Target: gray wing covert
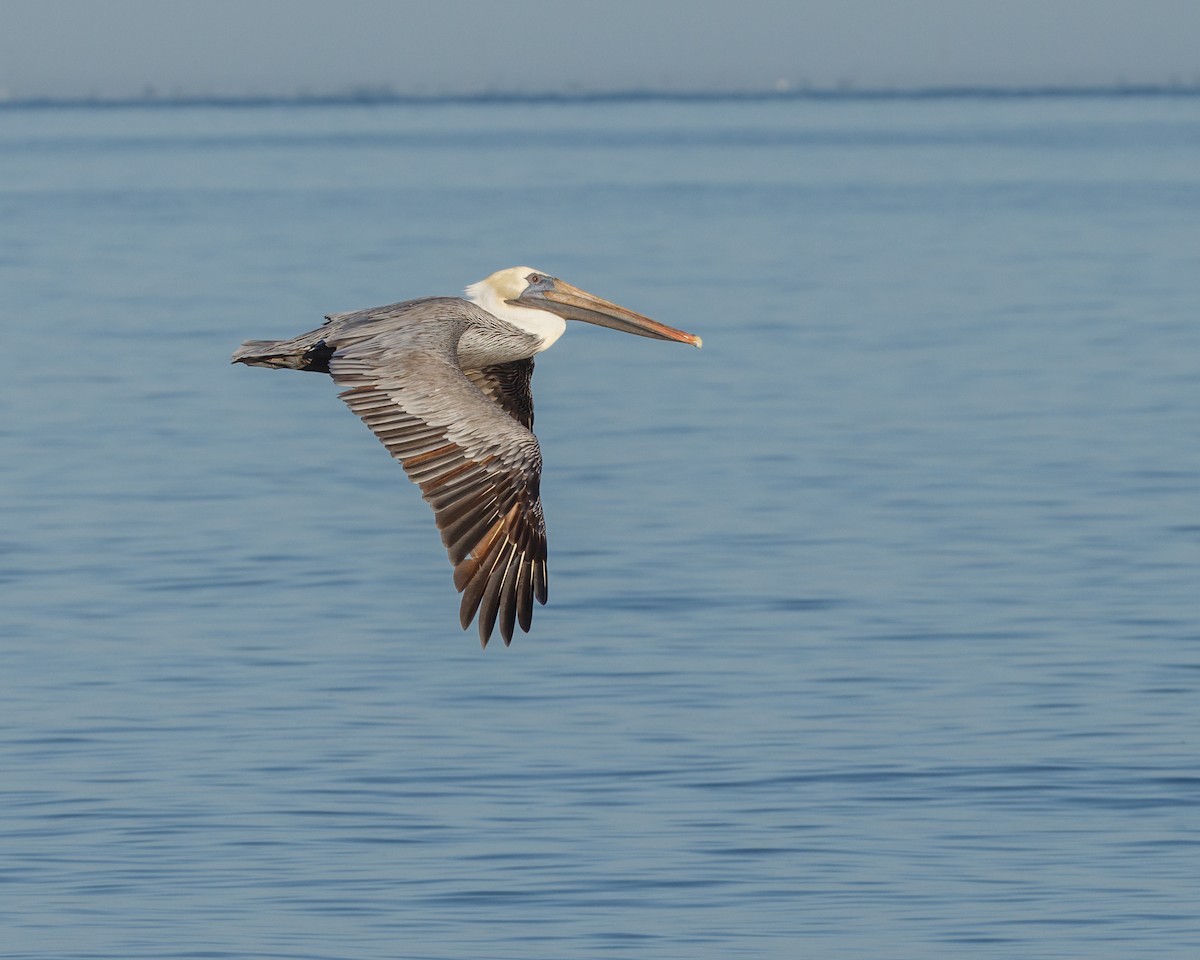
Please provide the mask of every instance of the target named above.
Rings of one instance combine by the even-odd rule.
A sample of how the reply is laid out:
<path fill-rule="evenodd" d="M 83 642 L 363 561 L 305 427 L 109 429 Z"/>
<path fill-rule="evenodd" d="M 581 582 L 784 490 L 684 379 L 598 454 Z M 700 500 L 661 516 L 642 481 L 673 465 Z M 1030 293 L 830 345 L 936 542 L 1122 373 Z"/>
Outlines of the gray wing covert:
<path fill-rule="evenodd" d="M 452 359 L 435 351 L 378 348 L 363 344 L 340 349 L 330 361 L 330 374 L 345 390 L 339 395 L 399 461 L 431 507 L 454 569 L 454 585 L 463 594 L 459 618 L 464 630 L 478 613 L 478 632 L 484 647 L 498 621 L 505 645 L 510 644 L 515 623 L 529 631 L 534 597 L 543 604 L 547 601 L 546 536 L 540 493 L 541 456 L 539 445 L 521 414 L 520 383 L 527 398 L 532 362 L 523 370 L 464 373 Z M 528 422 L 532 424 L 532 403 L 526 402 Z"/>

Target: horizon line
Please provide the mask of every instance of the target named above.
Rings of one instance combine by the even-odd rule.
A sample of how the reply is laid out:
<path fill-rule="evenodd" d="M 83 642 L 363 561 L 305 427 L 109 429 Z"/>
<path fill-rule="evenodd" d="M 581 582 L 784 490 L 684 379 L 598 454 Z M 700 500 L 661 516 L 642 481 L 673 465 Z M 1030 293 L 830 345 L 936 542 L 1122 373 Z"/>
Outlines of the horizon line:
<path fill-rule="evenodd" d="M 524 103 L 533 104 L 673 101 L 677 102 L 807 100 L 968 99 L 1009 99 L 1047 97 L 1077 97 L 1200 96 L 1200 78 L 1194 82 L 1144 83 L 1004 85 L 960 84 L 861 88 L 847 82 L 828 86 L 781 83 L 765 88 L 680 90 L 648 87 L 607 90 L 576 89 L 535 91 L 484 89 L 472 91 L 431 93 L 398 91 L 389 85 L 363 85 L 322 92 L 299 91 L 291 94 L 240 93 L 236 94 L 187 93 L 160 94 L 152 87 L 137 95 L 10 95 L 0 89 L 0 108 L 147 107 L 219 106 L 224 107 L 475 104 L 496 103 Z"/>

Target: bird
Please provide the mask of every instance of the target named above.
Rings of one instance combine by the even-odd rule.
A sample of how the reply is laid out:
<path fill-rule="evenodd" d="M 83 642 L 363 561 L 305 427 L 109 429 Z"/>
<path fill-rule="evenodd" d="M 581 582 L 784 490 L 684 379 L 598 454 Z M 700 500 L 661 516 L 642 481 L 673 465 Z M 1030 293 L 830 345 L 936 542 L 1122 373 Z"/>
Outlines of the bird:
<path fill-rule="evenodd" d="M 343 390 L 338 396 L 360 417 L 401 465 L 431 508 L 453 568 L 453 582 L 461 597 L 459 622 L 465 631 L 475 619 L 484 649 L 497 625 L 506 648 L 517 624 L 528 634 L 535 600 L 544 605 L 548 598 L 546 527 L 540 495 L 542 456 L 535 434 L 531 382 L 535 355 L 552 346 L 566 330 L 566 320 L 584 321 L 644 337 L 702 346 L 701 337 L 664 325 L 529 266 L 502 269 L 467 287 L 462 297 L 435 296 L 326 316 L 323 326 L 288 340 L 247 340 L 233 354 L 231 363 L 325 373 Z"/>

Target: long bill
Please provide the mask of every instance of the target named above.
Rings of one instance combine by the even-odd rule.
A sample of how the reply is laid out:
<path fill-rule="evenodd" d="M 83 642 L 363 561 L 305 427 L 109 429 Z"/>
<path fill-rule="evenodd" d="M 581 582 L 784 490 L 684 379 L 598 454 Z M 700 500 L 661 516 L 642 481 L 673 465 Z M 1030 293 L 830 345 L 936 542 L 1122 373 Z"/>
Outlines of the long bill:
<path fill-rule="evenodd" d="M 698 348 L 703 345 L 700 337 L 657 322 L 645 316 L 598 297 L 561 280 L 555 279 L 546 288 L 527 290 L 512 303 L 553 312 L 564 318 L 588 322 L 628 333 L 650 338 L 691 344 Z"/>

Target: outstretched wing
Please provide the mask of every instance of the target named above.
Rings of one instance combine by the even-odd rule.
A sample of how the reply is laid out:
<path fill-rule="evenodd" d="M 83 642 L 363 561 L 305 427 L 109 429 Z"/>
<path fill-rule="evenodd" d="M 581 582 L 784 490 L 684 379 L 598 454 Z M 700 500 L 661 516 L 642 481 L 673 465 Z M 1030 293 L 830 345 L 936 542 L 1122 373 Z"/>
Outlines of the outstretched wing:
<path fill-rule="evenodd" d="M 503 643 L 510 644 L 516 622 L 527 632 L 531 624 L 533 598 L 544 604 L 547 600 L 546 535 L 539 489 L 542 462 L 539 445 L 531 431 L 532 407 L 528 389 L 532 360 L 465 373 L 450 357 L 417 349 L 386 349 L 361 343 L 336 352 L 330 361 L 330 376 L 345 389 L 339 396 L 361 417 L 400 463 L 432 508 L 454 570 L 454 585 L 463 594 L 459 617 L 464 630 L 478 613 L 479 636 L 485 647 L 498 620 Z"/>

